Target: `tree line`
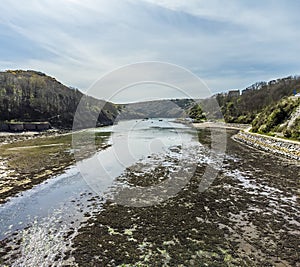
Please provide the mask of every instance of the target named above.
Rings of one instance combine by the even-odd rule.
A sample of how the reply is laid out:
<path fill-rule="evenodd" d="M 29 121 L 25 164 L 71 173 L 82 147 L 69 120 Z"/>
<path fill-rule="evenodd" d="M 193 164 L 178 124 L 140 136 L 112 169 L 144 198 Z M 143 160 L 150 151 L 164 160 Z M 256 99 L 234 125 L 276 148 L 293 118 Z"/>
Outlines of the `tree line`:
<path fill-rule="evenodd" d="M 84 94 L 77 89 L 72 89 L 62 84 L 54 78 L 48 76 L 41 72 L 17 70 L 18 71 L 12 71 L 0 72 L 0 121 L 9 121 L 13 120 L 26 121 L 49 121 L 53 126 L 63 128 L 71 128 L 73 123 L 73 119 L 78 105 Z M 86 112 L 98 117 L 97 123 L 105 125 L 111 124 L 118 113 L 117 107 L 111 103 L 103 103 L 103 101 L 90 97 L 85 97 L 85 106 Z M 82 118 L 83 124 L 87 118 Z M 104 105 L 104 109 L 100 110 Z"/>

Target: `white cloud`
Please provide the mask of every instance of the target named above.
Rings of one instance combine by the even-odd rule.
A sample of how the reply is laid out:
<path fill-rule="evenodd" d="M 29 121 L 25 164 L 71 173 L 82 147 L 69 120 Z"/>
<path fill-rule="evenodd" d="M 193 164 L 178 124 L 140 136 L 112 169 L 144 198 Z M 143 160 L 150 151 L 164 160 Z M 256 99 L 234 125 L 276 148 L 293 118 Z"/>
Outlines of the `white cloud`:
<path fill-rule="evenodd" d="M 300 5 L 293 1 L 266 1 L 262 2 L 250 1 L 218 1 L 191 0 L 187 1 L 171 0 L 120 1 L 90 0 L 83 1 L 75 0 L 60 1 L 56 0 L 28 0 L 24 6 L 15 1 L 3 0 L 0 4 L 1 12 L 0 27 L 9 27 L 15 37 L 22 38 L 31 44 L 49 52 L 47 59 L 37 52 L 33 55 L 6 59 L 0 63 L 0 69 L 14 68 L 38 69 L 57 78 L 66 84 L 85 89 L 102 75 L 122 65 L 149 60 L 166 61 L 180 65 L 193 71 L 202 78 L 215 90 L 224 90 L 230 88 L 240 88 L 246 84 L 275 77 L 299 73 L 300 35 L 298 10 Z M 5 52 L 12 47 L 2 44 L 0 48 Z M 13 38 L 7 41 L 14 42 Z"/>

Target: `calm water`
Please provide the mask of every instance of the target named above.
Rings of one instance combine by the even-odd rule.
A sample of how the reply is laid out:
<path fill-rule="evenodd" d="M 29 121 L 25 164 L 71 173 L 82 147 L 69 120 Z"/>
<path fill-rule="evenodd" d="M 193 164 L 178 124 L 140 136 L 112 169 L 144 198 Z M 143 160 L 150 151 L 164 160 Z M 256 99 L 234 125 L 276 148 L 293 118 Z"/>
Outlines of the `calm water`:
<path fill-rule="evenodd" d="M 169 120 L 156 120 L 135 120 L 119 122 L 119 124 L 110 127 L 98 128 L 90 131 L 96 134 L 100 132 L 110 132 L 111 136 L 108 142 L 112 145 L 106 149 L 97 153 L 91 157 L 78 163 L 78 165 L 70 168 L 63 174 L 53 178 L 13 198 L 6 203 L 0 206 L 0 238 L 2 239 L 10 235 L 13 231 L 22 229 L 35 221 L 49 220 L 49 218 L 53 218 L 69 222 L 76 220 L 79 222 L 83 220 L 83 212 L 91 210 L 88 207 L 88 200 L 93 196 L 98 196 L 102 197 L 114 183 L 114 179 L 120 175 L 126 168 L 138 161 L 146 158 L 152 154 L 167 153 L 170 147 L 177 145 L 183 145 L 190 144 L 197 141 L 196 131 L 184 125 L 173 122 Z"/>

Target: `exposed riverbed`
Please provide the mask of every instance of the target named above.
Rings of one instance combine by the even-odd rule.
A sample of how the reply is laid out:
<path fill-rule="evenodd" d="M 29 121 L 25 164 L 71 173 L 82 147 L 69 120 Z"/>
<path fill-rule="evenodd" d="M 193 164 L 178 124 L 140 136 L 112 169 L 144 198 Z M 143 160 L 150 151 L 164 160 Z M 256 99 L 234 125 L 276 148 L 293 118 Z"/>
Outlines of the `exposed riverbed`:
<path fill-rule="evenodd" d="M 211 152 L 210 130 L 202 128 L 196 132 L 188 127 L 170 123 L 149 120 L 132 129 L 132 139 L 137 149 L 132 160 L 113 169 L 105 183 L 101 187 L 103 192 L 91 188 L 79 174 L 75 167 L 71 167 L 68 171 L 30 190 L 0 206 L 2 246 L 2 263 L 18 266 L 48 266 L 54 263 L 58 266 L 68 265 L 91 266 L 166 266 L 298 266 L 300 241 L 299 175 L 300 167 L 298 162 L 282 158 L 250 148 L 231 139 L 237 130 L 227 130 L 226 137 L 227 146 L 223 166 L 214 166 L 220 172 L 207 190 L 200 192 L 199 185 L 208 166 L 212 166 L 218 161 Z M 115 203 L 120 187 L 133 188 L 137 186 L 148 188 L 162 183 L 170 179 L 180 183 L 173 175 L 181 170 L 187 169 L 189 178 L 174 195 L 156 203 L 137 207 Z M 114 145 L 112 141 L 112 145 L 95 156 L 113 159 L 111 152 Z M 224 135 L 224 129 L 214 129 L 214 131 Z M 46 245 L 49 250 L 46 258 L 43 249 Z M 122 131 L 116 131 L 117 136 L 122 136 Z M 128 135 L 123 135 L 128 145 Z M 188 145 L 188 149 L 184 149 L 183 145 Z"/>

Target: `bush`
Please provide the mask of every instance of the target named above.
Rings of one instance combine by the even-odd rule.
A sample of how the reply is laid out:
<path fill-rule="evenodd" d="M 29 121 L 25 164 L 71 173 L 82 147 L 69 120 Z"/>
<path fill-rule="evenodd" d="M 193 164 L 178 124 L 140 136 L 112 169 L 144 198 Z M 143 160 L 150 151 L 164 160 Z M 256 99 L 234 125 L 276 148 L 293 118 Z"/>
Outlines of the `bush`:
<path fill-rule="evenodd" d="M 270 129 L 267 124 L 264 124 L 260 126 L 258 130 L 258 132 L 262 133 L 266 133 L 270 131 Z"/>
<path fill-rule="evenodd" d="M 197 122 L 198 122 L 202 121 L 206 119 L 204 112 L 202 110 L 201 106 L 198 104 L 195 105 L 190 109 L 188 113 L 190 118 Z"/>
<path fill-rule="evenodd" d="M 289 138 L 293 135 L 292 134 L 290 130 L 286 129 L 284 129 L 283 132 L 284 137 Z"/>

